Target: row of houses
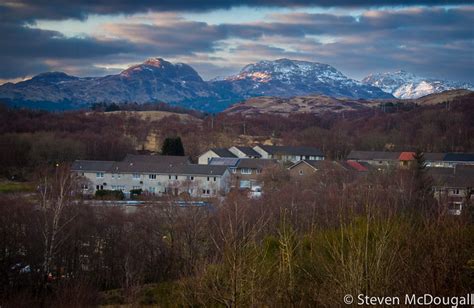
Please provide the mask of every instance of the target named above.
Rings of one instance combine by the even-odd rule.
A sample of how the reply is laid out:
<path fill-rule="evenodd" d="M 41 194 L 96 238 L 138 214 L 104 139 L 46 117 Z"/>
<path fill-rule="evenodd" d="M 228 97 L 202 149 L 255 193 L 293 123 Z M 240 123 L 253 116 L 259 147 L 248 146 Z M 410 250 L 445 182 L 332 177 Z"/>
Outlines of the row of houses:
<path fill-rule="evenodd" d="M 200 155 L 198 159 L 198 163 L 204 165 L 209 163 L 213 158 L 240 158 L 263 159 L 273 159 L 283 163 L 288 162 L 294 163 L 303 160 L 323 160 L 326 158 L 320 149 L 314 147 L 298 146 L 284 146 L 264 145 L 260 144 L 253 147 L 245 146 L 233 146 L 229 148 L 213 148 Z"/>
<path fill-rule="evenodd" d="M 79 160 L 72 164 L 71 170 L 82 177 L 82 190 L 84 194 L 94 194 L 99 190 L 120 190 L 128 197 L 131 191 L 140 190 L 156 195 L 180 195 L 184 192 L 192 197 L 212 197 L 229 192 L 230 172 L 226 166 L 216 165 L 204 165 L 192 164 L 188 157 L 176 156 L 146 155 L 128 155 L 121 161 L 101 161 Z"/>
<path fill-rule="evenodd" d="M 257 146 L 255 147 L 232 147 L 228 149 L 211 149 L 199 157 L 200 164 L 194 164 L 186 157 L 151 155 L 127 155 L 122 161 L 89 161 L 79 160 L 73 163 L 72 170 L 83 178 L 82 186 L 84 194 L 93 194 L 98 190 L 121 190 L 128 196 L 132 190 L 140 190 L 157 195 L 180 195 L 184 193 L 192 197 L 214 197 L 225 194 L 232 188 L 256 190 L 261 189 L 260 175 L 265 168 L 279 164 L 293 162 L 288 168 L 290 176 L 294 178 L 313 174 L 322 170 L 339 170 L 348 175 L 360 176 L 369 172 L 393 166 L 403 168 L 410 166 L 414 161 L 415 152 L 396 152 L 352 151 L 346 161 L 327 161 L 318 149 L 306 147 L 268 146 Z M 435 181 L 433 185 L 437 198 L 441 200 L 443 196 L 450 196 L 454 211 L 471 199 L 474 176 L 474 155 L 469 153 L 425 153 L 424 157 L 430 174 Z"/>
<path fill-rule="evenodd" d="M 390 166 L 409 167 L 415 160 L 415 152 L 396 152 L 374 151 L 351 151 L 347 158 L 349 160 L 367 163 L 371 165 L 383 167 Z M 423 156 L 427 167 L 445 167 L 452 168 L 457 165 L 474 165 L 474 153 L 424 153 Z"/>

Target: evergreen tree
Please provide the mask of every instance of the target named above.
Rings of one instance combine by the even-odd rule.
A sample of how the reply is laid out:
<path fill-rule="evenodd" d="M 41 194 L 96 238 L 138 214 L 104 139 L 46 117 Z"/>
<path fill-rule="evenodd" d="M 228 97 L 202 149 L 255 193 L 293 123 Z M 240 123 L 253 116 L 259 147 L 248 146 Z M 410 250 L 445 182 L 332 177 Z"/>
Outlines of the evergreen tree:
<path fill-rule="evenodd" d="M 427 174 L 426 163 L 423 152 L 421 150 L 417 150 L 414 155 L 415 164 L 413 165 L 414 185 L 415 185 L 414 190 L 418 202 L 423 203 L 426 199 L 431 193 L 432 184 L 430 178 Z"/>
<path fill-rule="evenodd" d="M 161 154 L 164 155 L 184 156 L 184 148 L 180 137 L 172 138 L 169 137 L 164 140 L 164 142 L 162 146 Z"/>

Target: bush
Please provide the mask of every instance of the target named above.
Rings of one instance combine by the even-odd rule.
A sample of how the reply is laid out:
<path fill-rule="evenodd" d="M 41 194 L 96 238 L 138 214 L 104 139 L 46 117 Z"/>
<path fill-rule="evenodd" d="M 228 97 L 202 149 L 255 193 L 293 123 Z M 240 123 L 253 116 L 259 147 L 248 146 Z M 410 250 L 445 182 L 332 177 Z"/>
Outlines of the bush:
<path fill-rule="evenodd" d="M 123 192 L 119 190 L 97 190 L 95 194 L 95 197 L 101 199 L 108 199 L 119 200 L 123 200 L 125 197 Z"/>

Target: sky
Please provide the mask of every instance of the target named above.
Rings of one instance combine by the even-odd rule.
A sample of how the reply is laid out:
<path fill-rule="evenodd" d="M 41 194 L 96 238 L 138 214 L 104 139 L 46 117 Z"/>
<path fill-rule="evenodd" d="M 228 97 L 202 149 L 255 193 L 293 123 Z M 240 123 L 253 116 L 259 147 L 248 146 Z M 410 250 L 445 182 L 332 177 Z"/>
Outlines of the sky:
<path fill-rule="evenodd" d="M 474 2 L 461 0 L 444 1 L 440 0 L 294 0 L 231 0 L 134 0 L 95 0 L 1 0 L 0 8 L 0 83 L 20 81 L 46 71 L 62 71 L 75 76 L 100 76 L 117 73 L 126 68 L 152 57 L 160 57 L 172 62 L 182 62 L 191 65 L 205 80 L 237 73 L 246 64 L 281 58 L 313 61 L 330 64 L 351 78 L 361 79 L 371 73 L 404 70 L 427 77 L 474 82 Z"/>

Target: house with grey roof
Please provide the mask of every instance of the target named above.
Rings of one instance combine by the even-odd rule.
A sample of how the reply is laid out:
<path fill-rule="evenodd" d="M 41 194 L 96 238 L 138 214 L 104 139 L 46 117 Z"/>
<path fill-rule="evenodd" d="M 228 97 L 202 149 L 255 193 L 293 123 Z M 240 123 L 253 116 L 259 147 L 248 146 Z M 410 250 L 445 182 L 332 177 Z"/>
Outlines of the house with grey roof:
<path fill-rule="evenodd" d="M 461 214 L 462 209 L 468 206 L 472 206 L 474 202 L 474 165 L 457 165 L 453 167 L 439 167 L 427 168 L 427 172 L 433 182 L 433 189 L 435 198 L 440 202 L 447 203 L 448 211 L 452 214 L 457 215 Z"/>
<path fill-rule="evenodd" d="M 229 148 L 229 151 L 235 155 L 236 157 L 243 158 L 261 158 L 261 155 L 252 148 L 253 147 L 247 146 L 233 146 Z"/>
<path fill-rule="evenodd" d="M 211 159 L 214 158 L 225 158 L 223 157 L 232 158 L 236 158 L 237 156 L 231 152 L 226 148 L 212 148 L 199 156 L 198 160 L 198 164 L 203 165 L 204 165 L 208 164 Z"/>
<path fill-rule="evenodd" d="M 72 165 L 71 170 L 80 176 L 82 180 L 82 186 L 84 194 L 94 194 L 99 190 L 121 190 L 127 197 L 132 190 L 141 190 L 153 195 L 176 195 L 187 194 L 192 197 L 213 197 L 229 192 L 230 173 L 226 165 L 198 165 L 189 163 L 188 158 L 156 155 L 152 157 L 139 155 L 132 156 L 128 155 L 123 161 L 95 161 L 77 160 Z"/>
<path fill-rule="evenodd" d="M 302 160 L 324 160 L 325 156 L 320 150 L 314 147 L 300 146 L 285 146 L 263 145 L 260 144 L 253 147 L 253 150 L 260 154 L 262 158 L 267 159 L 275 159 L 281 162 L 296 162 Z"/>
<path fill-rule="evenodd" d="M 226 165 L 229 169 L 231 173 L 231 186 L 236 187 L 242 189 L 251 189 L 256 186 L 261 186 L 259 179 L 260 175 L 265 168 L 278 164 L 277 160 L 269 159 L 243 158 L 212 158 L 209 163 L 211 165 Z"/>

